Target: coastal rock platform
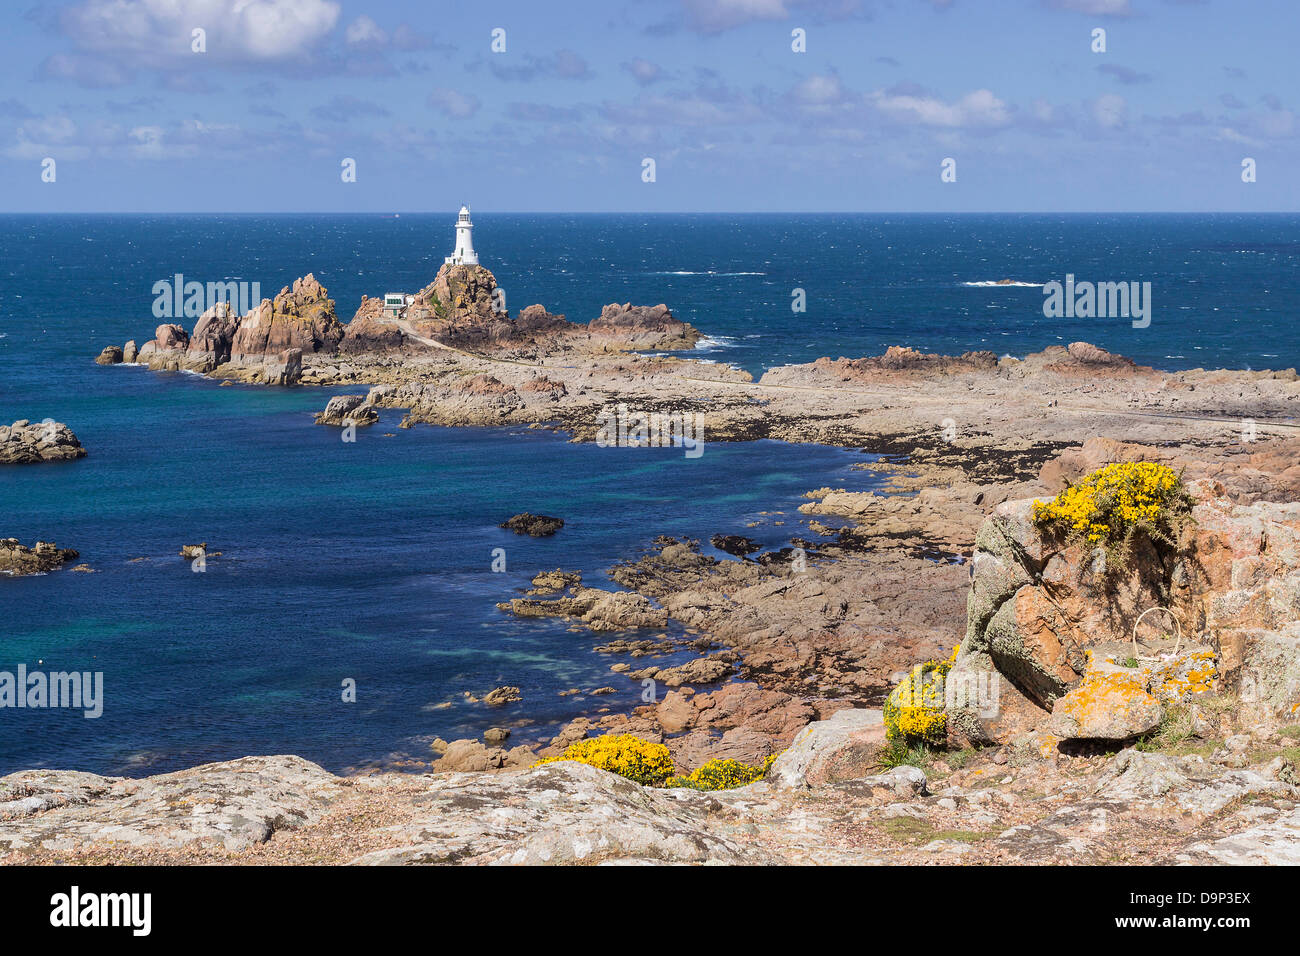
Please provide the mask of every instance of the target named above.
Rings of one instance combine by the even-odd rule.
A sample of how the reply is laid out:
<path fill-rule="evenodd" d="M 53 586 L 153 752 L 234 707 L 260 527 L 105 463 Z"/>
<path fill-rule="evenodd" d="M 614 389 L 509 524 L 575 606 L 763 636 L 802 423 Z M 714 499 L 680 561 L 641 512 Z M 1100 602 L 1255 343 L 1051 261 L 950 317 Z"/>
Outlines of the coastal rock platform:
<path fill-rule="evenodd" d="M 1036 864 L 1143 863 L 1292 863 L 1300 836 L 1299 789 L 1289 779 L 1284 759 L 1232 769 L 1219 756 L 1175 756 L 1126 751 L 1118 755 L 998 765 L 985 755 L 960 768 L 945 764 L 858 775 L 784 789 L 767 780 L 725 792 L 647 788 L 611 773 L 570 761 L 485 773 L 385 774 L 340 778 L 297 756 L 251 757 L 138 779 L 38 770 L 0 777 L 0 864 L 546 864 L 675 863 L 790 864 L 1021 863 Z M 842 719 L 830 728 L 809 728 L 823 754 L 845 753 L 863 733 L 861 722 Z M 1254 743 L 1266 753 L 1279 745 L 1263 734 Z"/>

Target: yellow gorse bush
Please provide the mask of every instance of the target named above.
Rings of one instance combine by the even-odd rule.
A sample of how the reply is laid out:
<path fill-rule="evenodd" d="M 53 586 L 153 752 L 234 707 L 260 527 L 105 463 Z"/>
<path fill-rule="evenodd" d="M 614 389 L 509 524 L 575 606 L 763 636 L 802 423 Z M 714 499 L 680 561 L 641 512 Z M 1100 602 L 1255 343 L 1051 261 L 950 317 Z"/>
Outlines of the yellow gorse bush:
<path fill-rule="evenodd" d="M 778 755 L 772 753 L 760 766 L 749 765 L 733 759 L 717 759 L 711 760 L 686 776 L 670 776 L 665 784 L 669 787 L 685 787 L 708 791 L 730 789 L 747 785 L 763 778 Z"/>
<path fill-rule="evenodd" d="M 573 760 L 614 773 L 646 786 L 661 786 L 673 772 L 673 761 L 666 746 L 649 742 L 630 734 L 612 734 L 599 737 L 582 739 L 568 746 L 562 755 L 541 759 L 533 767 L 558 761 Z"/>
<path fill-rule="evenodd" d="M 1178 524 L 1190 510 L 1190 498 L 1178 474 L 1166 466 L 1148 462 L 1130 462 L 1107 465 L 1064 490 L 1049 502 L 1034 501 L 1033 516 L 1036 523 L 1062 530 L 1070 539 L 1109 546 L 1126 544 L 1136 530 L 1144 530 L 1157 540 L 1170 541 Z"/>
<path fill-rule="evenodd" d="M 947 734 L 944 685 L 946 677 L 956 660 L 960 646 L 956 646 L 948 660 L 933 660 L 917 665 L 890 693 L 882 710 L 887 739 L 911 745 L 920 744 L 939 747 L 945 743 Z"/>
<path fill-rule="evenodd" d="M 761 765 L 753 766 L 732 759 L 712 760 L 688 775 L 674 776 L 672 758 L 666 746 L 650 742 L 630 734 L 612 734 L 599 737 L 583 739 L 568 746 L 562 755 L 540 759 L 533 767 L 560 761 L 573 760 L 614 773 L 646 786 L 687 787 L 700 790 L 722 790 L 746 785 L 764 777 L 777 757 L 772 753 Z"/>

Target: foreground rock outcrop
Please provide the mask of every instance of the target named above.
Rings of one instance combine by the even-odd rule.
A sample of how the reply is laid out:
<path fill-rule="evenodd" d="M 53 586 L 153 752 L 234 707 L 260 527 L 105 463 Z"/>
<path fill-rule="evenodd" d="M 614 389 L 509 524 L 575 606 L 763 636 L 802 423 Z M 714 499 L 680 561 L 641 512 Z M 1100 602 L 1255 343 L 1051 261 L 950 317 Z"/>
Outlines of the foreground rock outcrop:
<path fill-rule="evenodd" d="M 950 700 L 952 725 L 960 738 L 977 743 L 1005 743 L 1038 729 L 1054 740 L 1125 740 L 1155 731 L 1170 706 L 1190 704 L 1220 688 L 1251 684 L 1243 708 L 1270 722 L 1300 715 L 1300 652 L 1292 635 L 1300 614 L 1300 502 L 1235 504 L 1220 481 L 1193 481 L 1192 531 L 1182 548 L 1139 536 L 1122 572 L 1107 571 L 1103 550 L 1053 542 L 1032 521 L 1032 500 L 1011 501 L 996 508 L 977 534 L 972 562 L 965 640 L 949 681 L 973 686 L 999 676 L 1000 704 L 995 714 L 977 715 L 974 707 Z"/>
<path fill-rule="evenodd" d="M 297 756 L 251 757 L 138 779 L 36 769 L 0 778 L 0 864 L 350 863 L 359 865 L 684 863 L 773 864 L 1013 863 L 1069 865 L 1108 863 L 1294 863 L 1300 839 L 1299 791 L 1285 738 L 1260 732 L 1246 738 L 1255 752 L 1242 762 L 1222 747 L 1205 756 L 1125 751 L 1118 755 L 997 762 L 998 752 L 977 753 L 970 761 L 880 769 L 865 758 L 880 712 L 847 712 L 808 728 L 763 781 L 724 792 L 648 788 L 608 772 L 569 761 L 483 773 L 384 774 L 340 778 Z"/>
<path fill-rule="evenodd" d="M 45 462 L 74 460 L 85 456 L 87 452 L 68 426 L 48 419 L 39 423 L 21 419 L 8 426 L 0 425 L 0 464 L 25 464 Z"/>

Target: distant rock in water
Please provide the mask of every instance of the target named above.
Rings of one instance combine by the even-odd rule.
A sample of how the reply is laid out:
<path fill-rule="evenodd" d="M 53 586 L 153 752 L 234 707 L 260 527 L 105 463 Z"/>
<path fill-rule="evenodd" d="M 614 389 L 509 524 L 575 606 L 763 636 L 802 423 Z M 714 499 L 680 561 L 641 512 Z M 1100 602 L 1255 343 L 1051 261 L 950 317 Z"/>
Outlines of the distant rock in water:
<path fill-rule="evenodd" d="M 493 272 L 479 265 L 442 265 L 433 280 L 416 293 L 404 293 L 390 306 L 388 296 L 364 296 L 350 323 L 342 324 L 335 313 L 335 302 L 312 274 L 303 276 L 240 316 L 229 301 L 217 302 L 196 318 L 192 333 L 171 320 L 156 327 L 154 337 L 137 348 L 135 342 L 105 347 L 94 361 L 102 365 L 141 364 L 158 371 L 187 371 L 239 382 L 271 385 L 340 384 L 374 379 L 376 369 L 389 382 L 409 356 L 416 364 L 427 361 L 430 352 L 451 350 L 528 361 L 566 352 L 597 354 L 692 348 L 703 335 L 673 316 L 666 305 L 609 304 L 590 324 L 575 323 L 536 304 L 525 306 L 513 319 Z M 564 384 L 541 377 L 523 390 L 555 401 L 564 396 Z M 512 405 L 528 404 L 526 398 L 495 401 L 490 418 L 496 424 Z M 513 392 L 514 386 L 501 385 L 502 395 Z"/>
<path fill-rule="evenodd" d="M 524 512 L 513 516 L 500 526 L 519 534 L 527 534 L 534 537 L 541 537 L 553 535 L 565 525 L 563 519 L 542 515 L 535 515 L 528 512 Z"/>
<path fill-rule="evenodd" d="M 71 549 L 61 549 L 51 542 L 37 541 L 32 548 L 24 547 L 16 538 L 0 539 L 0 574 L 16 576 L 45 572 L 56 569 L 64 563 L 78 558 L 80 553 Z"/>
<path fill-rule="evenodd" d="M 342 395 L 332 397 L 328 402 L 325 409 L 315 416 L 315 424 L 339 426 L 357 425 L 361 426 L 373 424 L 379 417 L 375 407 L 367 402 L 366 396 L 358 395 Z"/>
<path fill-rule="evenodd" d="M 50 420 L 34 423 L 24 419 L 15 422 L 10 426 L 0 425 L 0 464 L 17 464 L 72 460 L 83 457 L 88 454 L 71 430 L 66 425 Z"/>
<path fill-rule="evenodd" d="M 539 596 L 556 594 L 581 584 L 581 572 L 566 572 L 558 568 L 553 571 L 546 571 L 540 572 L 531 579 L 532 587 L 527 593 L 534 596 Z"/>
<path fill-rule="evenodd" d="M 494 689 L 484 696 L 483 702 L 492 706 L 501 706 L 507 703 L 517 702 L 523 699 L 518 686 L 506 685 Z"/>
<path fill-rule="evenodd" d="M 717 534 L 712 536 L 711 541 L 712 546 L 729 554 L 740 556 L 744 556 L 759 550 L 760 546 L 749 538 L 738 535 Z"/>

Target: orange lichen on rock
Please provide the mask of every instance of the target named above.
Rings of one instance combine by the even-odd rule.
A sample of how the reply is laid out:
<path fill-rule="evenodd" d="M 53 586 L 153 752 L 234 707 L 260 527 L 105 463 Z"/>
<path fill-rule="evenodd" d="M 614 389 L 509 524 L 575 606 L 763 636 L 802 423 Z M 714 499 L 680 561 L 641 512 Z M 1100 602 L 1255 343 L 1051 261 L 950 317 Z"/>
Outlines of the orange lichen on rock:
<path fill-rule="evenodd" d="M 1065 739 L 1098 739 L 1119 740 L 1128 739 L 1151 731 L 1158 725 L 1163 714 L 1163 705 L 1147 690 L 1147 675 L 1140 670 L 1094 660 L 1090 652 L 1086 673 L 1079 685 L 1055 702 L 1047 728 L 1050 733 Z"/>
<path fill-rule="evenodd" d="M 1154 730 L 1159 724 L 1166 707 L 1215 689 L 1218 676 L 1217 657 L 1210 649 L 1192 648 L 1177 655 L 1137 661 L 1130 658 L 1135 667 L 1116 661 L 1114 655 L 1098 660 L 1091 650 L 1086 652 L 1087 663 L 1084 677 L 1074 689 L 1055 702 L 1047 730 L 1065 739 L 1129 739 Z"/>
<path fill-rule="evenodd" d="M 1155 696 L 1166 704 L 1181 702 L 1191 696 L 1212 692 L 1216 689 L 1218 678 L 1218 658 L 1213 651 L 1205 649 L 1186 651 L 1175 657 L 1142 662 L 1142 669 L 1148 676 L 1148 687 Z"/>

